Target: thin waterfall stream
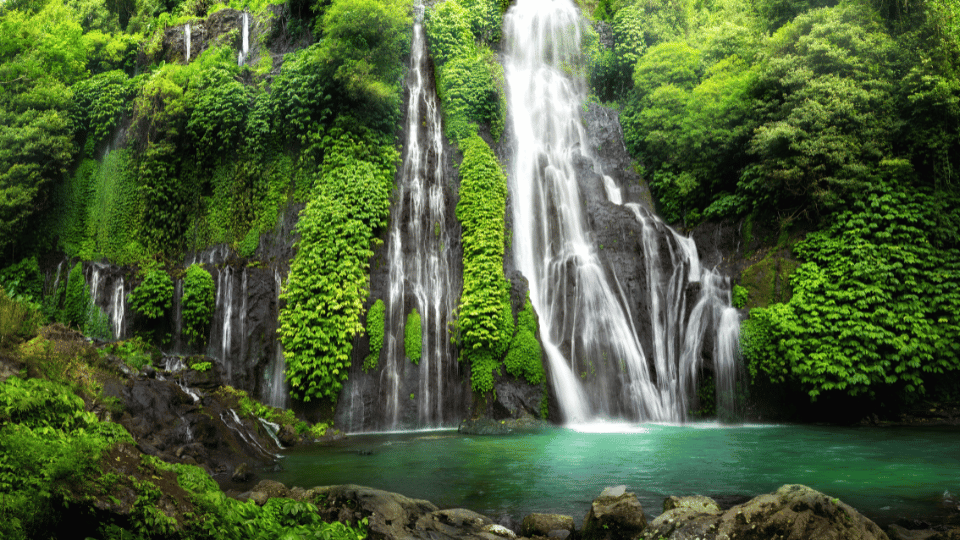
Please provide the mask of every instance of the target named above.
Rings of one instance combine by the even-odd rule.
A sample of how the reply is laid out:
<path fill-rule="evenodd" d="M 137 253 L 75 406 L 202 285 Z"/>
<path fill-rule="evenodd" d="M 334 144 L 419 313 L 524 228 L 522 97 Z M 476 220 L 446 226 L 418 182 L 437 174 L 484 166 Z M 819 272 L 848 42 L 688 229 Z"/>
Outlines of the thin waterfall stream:
<path fill-rule="evenodd" d="M 459 370 L 455 347 L 451 342 L 450 325 L 461 287 L 459 256 L 453 244 L 458 243 L 458 232 L 451 229 L 453 204 L 452 188 L 445 183 L 445 154 L 440 110 L 430 70 L 422 19 L 425 7 L 417 5 L 407 83 L 406 125 L 402 167 L 394 193 L 389 233 L 386 243 L 388 274 L 383 351 L 379 355 L 384 367 L 376 384 L 365 385 L 353 379 L 345 395 L 351 404 L 344 422 L 348 431 L 389 430 L 458 425 L 465 413 L 468 391 Z M 421 358 L 407 358 L 404 343 L 405 330 L 411 315 L 420 322 Z M 360 394 L 374 392 L 379 396 L 374 402 Z"/>
<path fill-rule="evenodd" d="M 505 70 L 509 113 L 514 142 L 510 189 L 513 205 L 513 252 L 516 265 L 529 282 L 530 298 L 540 318 L 542 339 L 548 356 L 551 378 L 565 422 L 578 423 L 599 418 L 668 421 L 684 421 L 702 364 L 704 342 L 720 328 L 729 333 L 731 324 L 738 325 L 739 319 L 724 310 L 729 307 L 729 284 L 713 271 L 702 271 L 693 241 L 676 233 L 636 203 L 625 203 L 615 180 L 604 174 L 588 149 L 593 148 L 581 121 L 586 95 L 585 81 L 569 75 L 585 62 L 580 48 L 584 21 L 578 6 L 568 0 L 521 0 L 507 12 L 504 24 L 506 44 Z M 609 203 L 632 210 L 643 230 L 641 244 L 646 271 L 647 295 L 642 318 L 631 298 L 627 297 L 614 269 L 605 267 L 589 224 L 580 183 L 584 180 L 576 165 L 578 160 L 593 161 Z M 735 346 L 715 347 L 714 353 L 736 355 Z M 726 287 L 724 294 L 714 292 L 717 279 Z M 660 257 L 660 246 L 666 244 L 670 257 Z M 732 365 L 731 361 L 714 359 L 715 364 Z"/>

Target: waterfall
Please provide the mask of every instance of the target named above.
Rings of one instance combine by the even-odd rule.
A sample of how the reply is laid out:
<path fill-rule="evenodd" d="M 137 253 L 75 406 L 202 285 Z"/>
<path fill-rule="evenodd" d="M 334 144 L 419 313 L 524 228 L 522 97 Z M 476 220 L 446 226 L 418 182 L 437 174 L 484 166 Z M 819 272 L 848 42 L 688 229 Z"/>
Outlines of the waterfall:
<path fill-rule="evenodd" d="M 210 342 L 211 348 L 209 355 L 219 357 L 225 370 L 227 381 L 231 382 L 232 371 L 230 354 L 233 334 L 234 303 L 233 268 L 226 264 L 220 271 L 217 280 L 215 304 L 215 315 L 220 314 L 221 323 L 219 329 L 212 325 Z M 215 343 L 219 343 L 219 351 L 216 347 Z M 213 338 L 219 338 L 218 342 Z"/>
<path fill-rule="evenodd" d="M 109 329 L 113 339 L 119 340 L 123 338 L 125 313 L 126 295 L 124 278 L 115 267 L 100 263 L 91 263 L 86 268 L 85 278 L 88 284 L 91 303 L 91 308 L 99 310 L 106 315 L 109 322 Z M 58 277 L 60 267 L 58 264 Z"/>
<path fill-rule="evenodd" d="M 186 59 L 186 63 L 189 63 L 191 56 L 191 27 L 190 23 L 186 23 L 184 30 L 185 41 Z"/>
<path fill-rule="evenodd" d="M 385 364 L 381 382 L 385 403 L 381 428 L 414 427 L 431 427 L 457 424 L 464 412 L 451 405 L 462 393 L 455 351 L 451 343 L 448 327 L 460 287 L 448 224 L 448 196 L 444 184 L 443 135 L 436 94 L 429 76 L 427 50 L 422 22 L 423 6 L 418 4 L 407 84 L 408 98 L 403 166 L 392 209 L 388 243 L 389 292 L 386 303 L 384 351 Z M 403 336 L 407 317 L 415 308 L 421 317 L 422 356 L 417 366 L 405 358 Z"/>
<path fill-rule="evenodd" d="M 108 313 L 112 326 L 114 338 L 120 340 L 123 336 L 123 329 L 125 314 L 126 294 L 124 278 L 120 275 L 114 282 L 114 287 L 108 311 Z"/>
<path fill-rule="evenodd" d="M 505 75 L 514 145 L 510 187 L 513 216 L 513 257 L 518 268 L 528 280 L 531 300 L 538 314 L 552 381 L 565 421 L 574 423 L 596 418 L 672 421 L 684 420 L 701 364 L 703 342 L 724 321 L 728 338 L 739 323 L 735 310 L 728 312 L 729 292 L 724 305 L 715 289 L 719 274 L 702 270 L 693 240 L 679 235 L 633 202 L 624 206 L 634 214 L 642 230 L 640 241 L 644 259 L 646 296 L 641 303 L 644 313 L 632 312 L 633 299 L 627 297 L 616 273 L 603 265 L 589 223 L 577 174 L 577 161 L 593 161 L 593 172 L 599 174 L 609 203 L 623 205 L 623 195 L 613 179 L 605 175 L 590 154 L 591 143 L 581 122 L 581 111 L 586 95 L 585 82 L 568 74 L 582 65 L 581 42 L 582 18 L 578 7 L 568 0 L 521 0 L 507 12 L 504 25 L 506 41 Z M 700 281 L 699 297 L 691 292 Z M 661 245 L 668 248 L 661 258 Z"/>
<path fill-rule="evenodd" d="M 285 380 L 285 359 L 281 342 L 277 340 L 275 345 L 276 347 L 274 357 L 265 373 L 266 385 L 265 398 L 265 402 L 273 407 L 288 408 L 289 392 L 288 386 Z M 274 274 L 276 286 L 276 295 L 279 303 L 279 297 L 281 292 L 282 280 L 279 271 L 274 270 Z"/>
<path fill-rule="evenodd" d="M 249 15 L 245 10 L 241 16 L 241 49 L 238 55 L 238 66 L 243 66 L 249 51 Z"/>

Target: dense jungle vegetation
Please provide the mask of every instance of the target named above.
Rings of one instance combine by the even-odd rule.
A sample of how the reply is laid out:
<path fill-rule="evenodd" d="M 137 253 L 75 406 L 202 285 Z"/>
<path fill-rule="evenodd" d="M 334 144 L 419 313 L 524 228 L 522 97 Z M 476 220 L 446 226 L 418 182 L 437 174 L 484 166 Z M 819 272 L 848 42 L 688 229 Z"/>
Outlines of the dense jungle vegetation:
<path fill-rule="evenodd" d="M 856 396 L 882 398 L 890 405 L 916 400 L 932 385 L 941 399 L 957 399 L 956 371 L 960 366 L 960 258 L 958 170 L 960 157 L 960 5 L 952 1 L 697 1 L 603 2 L 593 11 L 614 43 L 599 48 L 590 78 L 596 98 L 620 105 L 625 139 L 666 220 L 692 227 L 705 220 L 744 218 L 744 241 L 749 245 L 754 229 L 767 228 L 766 246 L 742 275 L 751 316 L 742 329 L 742 350 L 753 379 L 773 380 L 807 393 L 813 399 Z M 793 252 L 786 258 L 776 256 L 777 248 Z"/>
<path fill-rule="evenodd" d="M 90 414 L 98 354 L 82 348 L 37 356 L 31 347 L 42 325 L 56 321 L 97 337 L 109 337 L 109 324 L 90 300 L 78 262 L 53 291 L 45 291 L 40 262 L 54 252 L 82 261 L 104 260 L 134 269 L 138 283 L 130 304 L 147 321 L 171 309 L 171 275 L 185 275 L 183 306 L 188 340 L 202 343 L 212 314 L 213 280 L 203 267 L 182 265 L 184 252 L 225 242 L 247 258 L 289 205 L 300 204 L 297 250 L 283 291 L 280 330 L 292 391 L 298 398 L 335 400 L 349 369 L 354 337 L 368 332 L 372 349 L 364 368 L 375 369 L 383 338 L 383 303 L 366 313 L 370 259 L 388 217 L 399 148 L 403 74 L 413 13 L 404 0 L 228 0 L 0 0 L 0 354 L 35 377 L 9 378 L 0 387 L 0 533 L 13 539 L 52 529 L 56 523 L 36 520 L 33 510 L 70 503 L 89 489 L 110 489 L 91 464 L 130 435 Z M 744 356 L 753 381 L 780 384 L 814 400 L 839 397 L 907 403 L 925 396 L 957 399 L 960 344 L 960 7 L 954 0 L 602 0 L 581 4 L 591 23 L 584 42 L 591 99 L 619 109 L 626 144 L 665 219 L 687 229 L 716 219 L 741 221 L 748 261 L 735 296 L 751 312 L 741 331 Z M 514 319 L 504 272 L 506 181 L 492 148 L 506 126 L 502 68 L 497 60 L 505 1 L 448 0 L 427 9 L 426 24 L 448 139 L 457 146 L 461 192 L 456 214 L 463 227 L 464 277 L 456 333 L 476 391 L 489 391 L 498 366 L 535 384 L 543 381 L 535 318 L 529 305 Z M 328 535 L 296 504 L 257 509 L 224 499 L 197 470 L 176 468 L 191 504 L 214 517 L 195 523 L 194 538 L 225 530 L 237 537 L 288 525 L 304 537 Z M 214 16 L 225 9 L 247 10 L 262 27 L 252 58 L 238 66 L 239 28 L 210 39 L 187 60 L 165 51 L 165 30 Z M 155 487 L 133 485 L 142 495 L 139 535 L 148 536 L 170 525 L 151 511 Z M 415 337 L 406 345 L 412 360 L 420 352 Z M 158 475 L 174 466 L 150 462 Z"/>

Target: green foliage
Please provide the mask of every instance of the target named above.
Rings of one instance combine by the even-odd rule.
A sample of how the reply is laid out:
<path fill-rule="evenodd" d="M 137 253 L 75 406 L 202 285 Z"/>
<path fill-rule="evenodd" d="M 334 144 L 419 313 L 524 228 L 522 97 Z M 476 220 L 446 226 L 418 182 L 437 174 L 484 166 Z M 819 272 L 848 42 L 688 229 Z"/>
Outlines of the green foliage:
<path fill-rule="evenodd" d="M 171 278 L 163 269 L 157 268 L 147 269 L 143 274 L 143 279 L 130 295 L 130 306 L 138 313 L 150 319 L 157 319 L 163 316 L 172 304 L 174 288 Z"/>
<path fill-rule="evenodd" d="M 656 46 L 638 62 L 635 74 L 636 92 L 627 104 L 621 117 L 626 145 L 635 156 L 641 157 L 648 173 L 648 181 L 660 204 L 661 213 L 670 221 L 681 221 L 687 212 L 701 210 L 708 219 L 735 215 L 743 210 L 743 197 L 730 195 L 736 188 L 744 162 L 744 147 L 752 131 L 754 106 L 749 94 L 754 75 L 745 62 L 734 56 L 721 60 L 700 76 L 700 52 L 683 43 L 674 42 Z"/>
<path fill-rule="evenodd" d="M 215 308 L 215 288 L 214 281 L 210 273 L 200 265 L 194 263 L 185 272 L 181 304 L 183 323 L 183 333 L 191 343 L 201 345 L 205 342 L 208 328 Z"/>
<path fill-rule="evenodd" d="M 792 282 L 794 294 L 789 303 L 753 310 L 743 332 L 744 353 L 754 377 L 761 373 L 775 381 L 796 380 L 815 398 L 824 392 L 842 392 L 850 395 L 871 394 L 890 387 L 909 393 L 923 393 L 926 380 L 944 372 L 960 369 L 960 319 L 960 256 L 935 234 L 939 214 L 955 214 L 954 197 L 920 191 L 909 192 L 880 185 L 834 219 L 828 229 L 812 234 L 795 248 L 798 256 L 807 261 L 795 272 Z"/>
<path fill-rule="evenodd" d="M 280 312 L 278 329 L 287 364 L 287 376 L 292 392 L 303 399 L 326 398 L 335 401 L 348 374 L 353 337 L 363 329 L 361 317 L 368 284 L 367 272 L 377 231 L 385 226 L 389 210 L 389 198 L 398 157 L 395 149 L 372 131 L 362 128 L 347 129 L 351 120 L 344 117 L 324 140 L 325 156 L 311 199 L 301 213 L 297 226 L 299 237 L 287 284 L 280 296 L 285 304 Z"/>
<path fill-rule="evenodd" d="M 499 34 L 499 10 L 488 0 L 451 0 L 437 5 L 427 13 L 426 29 L 432 55 L 437 67 L 437 89 L 443 108 L 447 136 L 454 141 L 460 141 L 476 133 L 478 124 L 488 124 L 494 138 L 498 139 L 505 126 L 505 104 L 503 71 L 491 49 L 478 40 L 490 39 Z"/>
<path fill-rule="evenodd" d="M 232 78 L 230 72 L 218 68 L 203 72 L 200 82 L 200 89 L 186 127 L 196 153 L 198 163 L 214 163 L 231 155 L 237 148 L 245 127 L 250 94 L 245 86 Z"/>
<path fill-rule="evenodd" d="M 138 336 L 119 342 L 113 343 L 103 350 L 120 358 L 120 360 L 137 371 L 142 371 L 145 366 L 151 363 L 154 348 L 143 338 Z"/>
<path fill-rule="evenodd" d="M 625 96 L 630 88 L 635 66 L 648 48 L 663 42 L 675 40 L 683 35 L 686 22 L 685 2 L 678 0 L 652 0 L 641 2 L 625 2 L 623 6 L 611 6 L 611 2 L 601 2 L 596 9 L 601 10 L 600 18 L 611 21 L 613 37 L 613 47 L 599 51 L 591 73 L 591 81 L 598 96 L 602 101 L 611 101 L 618 100 Z"/>
<path fill-rule="evenodd" d="M 86 321 L 88 306 L 90 302 L 89 293 L 83 272 L 82 263 L 78 262 L 71 270 L 67 281 L 65 298 L 63 309 L 60 316 L 60 321 L 69 326 L 74 326 L 80 329 Z"/>
<path fill-rule="evenodd" d="M 477 134 L 460 142 L 464 157 L 460 166 L 461 190 L 456 213 L 462 227 L 463 258 L 464 262 L 463 289 L 457 322 L 462 353 L 472 364 L 472 384 L 475 391 L 484 392 L 492 390 L 492 371 L 497 367 L 513 336 L 514 324 L 509 298 L 509 285 L 503 274 L 504 234 L 504 220 L 506 193 L 506 178 L 492 150 Z"/>
<path fill-rule="evenodd" d="M 835 8 L 816 10 L 800 16 L 782 28 L 773 36 L 753 92 L 764 106 L 760 124 L 749 143 L 749 150 L 758 160 L 746 168 L 741 183 L 757 207 L 765 205 L 799 209 L 812 214 L 835 207 L 843 197 L 868 185 L 880 161 L 889 154 L 895 120 L 893 116 L 891 58 L 893 43 L 883 32 L 873 13 L 860 4 L 841 4 Z"/>
<path fill-rule="evenodd" d="M 529 299 L 518 316 L 517 332 L 512 341 L 504 361 L 504 365 L 508 373 L 518 378 L 523 377 L 531 384 L 536 385 L 545 381 L 545 374 L 543 366 L 543 352 L 537 337 L 538 326 L 536 316 Z"/>
<path fill-rule="evenodd" d="M 6 291 L 6 295 L 13 299 L 39 302 L 42 298 L 43 280 L 36 257 L 27 257 L 18 262 L 0 270 L 0 286 Z"/>
<path fill-rule="evenodd" d="M 113 331 L 108 314 L 95 304 L 92 298 L 90 298 L 86 309 L 86 316 L 82 327 L 84 335 L 93 338 L 103 341 L 109 340 L 113 338 Z"/>
<path fill-rule="evenodd" d="M 25 301 L 14 300 L 8 295 L 2 286 L 0 286 L 0 349 L 18 342 L 22 339 L 32 337 L 36 332 L 42 317 L 35 305 Z"/>
<path fill-rule="evenodd" d="M 743 309 L 746 305 L 749 293 L 748 289 L 740 285 L 734 285 L 732 289 L 732 305 L 739 309 Z"/>
<path fill-rule="evenodd" d="M 82 248 L 77 254 L 90 259 L 105 257 L 119 264 L 131 264 L 139 262 L 144 259 L 144 250 L 139 241 L 137 218 L 137 183 L 132 152 L 128 149 L 110 151 L 104 158 L 101 165 L 91 173 L 87 182 L 89 195 L 85 207 L 85 217 L 83 224 L 85 236 L 81 236 L 80 243 Z"/>
<path fill-rule="evenodd" d="M 418 364 L 422 354 L 422 338 L 421 319 L 420 315 L 415 308 L 407 317 L 404 332 L 404 344 L 406 357 L 414 364 Z"/>
<path fill-rule="evenodd" d="M 363 365 L 363 369 L 365 372 L 373 370 L 377 368 L 380 353 L 383 347 L 385 330 L 385 305 L 381 299 L 377 299 L 368 311 L 366 328 L 369 339 L 369 346 L 370 352 Z"/>
<path fill-rule="evenodd" d="M 318 52 L 320 62 L 325 65 L 325 70 L 339 86 L 345 100 L 355 115 L 378 121 L 379 126 L 392 126 L 399 119 L 392 114 L 399 108 L 401 98 L 402 56 L 408 52 L 409 34 L 412 23 L 409 3 L 402 0 L 334 0 L 326 10 L 321 23 L 315 31 L 315 35 L 323 37 Z M 379 119 L 372 113 L 387 114 L 387 118 Z"/>
<path fill-rule="evenodd" d="M 101 141 L 116 128 L 122 116 L 127 110 L 131 89 L 128 78 L 123 71 L 115 70 L 99 74 L 76 83 L 73 87 L 76 104 L 73 122 L 79 139 L 85 136 L 88 142 L 87 157 L 92 157 L 91 152 L 93 146 Z"/>
<path fill-rule="evenodd" d="M 0 529 L 5 538 L 24 538 L 45 537 L 53 533 L 61 499 L 73 489 L 83 485 L 95 472 L 102 452 L 117 442 L 133 442 L 129 434 L 118 424 L 98 422 L 94 414 L 85 411 L 84 402 L 65 385 L 40 379 L 22 379 L 13 376 L 0 384 L 0 515 L 5 516 Z"/>

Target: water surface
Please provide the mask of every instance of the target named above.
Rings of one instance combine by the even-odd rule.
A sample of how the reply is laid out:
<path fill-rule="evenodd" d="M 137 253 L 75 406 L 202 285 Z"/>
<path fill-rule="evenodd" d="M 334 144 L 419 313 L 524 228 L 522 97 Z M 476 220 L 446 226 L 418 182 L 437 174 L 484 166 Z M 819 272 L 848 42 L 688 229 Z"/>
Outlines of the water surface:
<path fill-rule="evenodd" d="M 649 517 L 659 515 L 665 496 L 699 494 L 735 502 L 770 492 L 787 483 L 802 483 L 845 501 L 879 523 L 887 524 L 901 517 L 928 517 L 946 512 L 942 494 L 960 492 L 960 430 L 930 428 L 849 428 L 785 425 L 722 427 L 712 424 L 665 425 L 661 424 L 623 425 L 599 424 L 568 428 L 554 428 L 535 435 L 497 437 L 460 435 L 453 430 L 351 436 L 331 446 L 300 448 L 286 452 L 282 461 L 283 471 L 263 474 L 288 485 L 305 487 L 349 483 L 369 486 L 429 500 L 442 507 L 464 507 L 493 517 L 506 516 L 518 519 L 531 512 L 557 512 L 572 515 L 579 522 L 603 487 L 622 484 L 637 494 Z"/>

